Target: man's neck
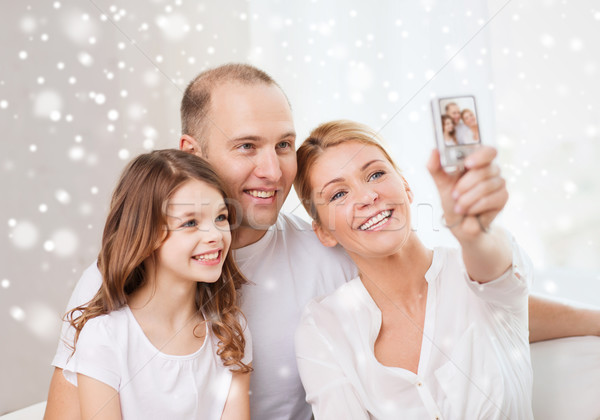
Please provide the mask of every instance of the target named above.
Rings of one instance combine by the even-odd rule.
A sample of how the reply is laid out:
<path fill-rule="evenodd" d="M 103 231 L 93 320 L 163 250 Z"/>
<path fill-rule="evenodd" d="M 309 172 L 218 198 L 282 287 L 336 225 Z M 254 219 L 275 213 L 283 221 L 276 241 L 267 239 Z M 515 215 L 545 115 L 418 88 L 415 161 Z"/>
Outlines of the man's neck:
<path fill-rule="evenodd" d="M 259 241 L 266 233 L 268 229 L 260 230 L 245 226 L 239 226 L 236 230 L 233 236 L 233 240 L 231 248 L 234 250 L 253 244 Z"/>

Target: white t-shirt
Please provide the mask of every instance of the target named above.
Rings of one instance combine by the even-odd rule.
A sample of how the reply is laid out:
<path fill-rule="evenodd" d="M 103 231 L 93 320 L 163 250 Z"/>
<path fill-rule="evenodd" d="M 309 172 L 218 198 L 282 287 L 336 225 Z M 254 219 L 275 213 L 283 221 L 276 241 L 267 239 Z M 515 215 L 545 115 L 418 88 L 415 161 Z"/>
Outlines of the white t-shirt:
<path fill-rule="evenodd" d="M 206 337 L 200 349 L 189 355 L 165 355 L 149 341 L 127 305 L 119 310 L 89 320 L 81 331 L 75 353 L 69 360 L 63 372 L 67 380 L 77 386 L 77 373 L 83 374 L 106 384 L 118 391 L 123 419 L 167 419 L 171 420 L 206 419 L 220 420 L 232 380 L 230 368 L 223 365 L 221 358 L 217 355 L 218 340 L 213 334 L 208 322 L 206 328 Z M 246 344 L 243 362 L 247 364 L 252 361 L 252 347 L 250 335 L 246 327 L 244 333 Z"/>
<path fill-rule="evenodd" d="M 475 143 L 473 133 L 470 128 L 466 126 L 461 119 L 455 127 L 455 131 L 457 142 L 460 145 L 467 144 L 471 144 Z"/>
<path fill-rule="evenodd" d="M 250 284 L 243 286 L 241 308 L 247 319 L 253 338 L 253 371 L 251 375 L 251 414 L 253 419 L 266 420 L 306 420 L 311 418 L 311 407 L 305 402 L 305 393 L 298 373 L 294 349 L 294 333 L 305 305 L 314 297 L 328 294 L 358 274 L 351 260 L 340 247 L 326 248 L 319 242 L 310 225 L 298 217 L 280 213 L 277 221 L 258 242 L 234 251 L 233 255 Z M 87 303 L 99 289 L 102 279 L 95 263 L 84 272 L 75 289 L 67 306 L 68 309 Z M 71 352 L 61 339 L 52 365 L 63 369 Z M 65 322 L 61 336 L 69 342 L 73 341 L 73 330 Z"/>
<path fill-rule="evenodd" d="M 486 284 L 473 283 L 468 277 L 459 251 L 441 248 L 435 249 L 432 264 L 425 276 L 428 283 L 427 302 L 422 344 L 417 374 L 402 368 L 384 366 L 375 358 L 374 347 L 381 324 L 381 312 L 359 278 L 344 285 L 330 296 L 312 301 L 306 308 L 296 335 L 296 349 L 300 374 L 307 393 L 307 401 L 312 404 L 316 419 L 377 420 L 400 419 L 533 419 L 531 406 L 532 378 L 528 338 L 528 289 L 531 279 L 531 265 L 527 258 L 515 244 L 513 255 L 513 267 L 499 278 Z"/>

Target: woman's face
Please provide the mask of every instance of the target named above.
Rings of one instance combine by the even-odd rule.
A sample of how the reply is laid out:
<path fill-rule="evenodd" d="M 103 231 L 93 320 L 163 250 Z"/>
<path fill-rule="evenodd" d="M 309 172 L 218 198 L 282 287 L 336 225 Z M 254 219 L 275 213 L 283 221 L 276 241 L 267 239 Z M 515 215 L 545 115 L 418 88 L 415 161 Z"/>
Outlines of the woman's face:
<path fill-rule="evenodd" d="M 471 127 L 475 125 L 476 124 L 476 120 L 474 114 L 470 111 L 465 111 L 462 115 L 462 117 L 463 121 L 466 126 Z"/>
<path fill-rule="evenodd" d="M 454 129 L 454 124 L 451 118 L 446 118 L 445 117 L 443 126 L 444 134 L 450 134 Z"/>
<path fill-rule="evenodd" d="M 393 254 L 401 248 L 411 234 L 410 215 L 410 205 L 413 196 L 408 184 L 387 159 L 378 147 L 350 141 L 327 149 L 317 160 L 312 170 L 310 180 L 312 188 L 311 196 L 315 203 L 320 222 L 316 227 L 316 231 L 322 243 L 327 246 L 333 246 L 338 243 L 354 258 L 358 255 L 364 257 L 381 257 Z"/>

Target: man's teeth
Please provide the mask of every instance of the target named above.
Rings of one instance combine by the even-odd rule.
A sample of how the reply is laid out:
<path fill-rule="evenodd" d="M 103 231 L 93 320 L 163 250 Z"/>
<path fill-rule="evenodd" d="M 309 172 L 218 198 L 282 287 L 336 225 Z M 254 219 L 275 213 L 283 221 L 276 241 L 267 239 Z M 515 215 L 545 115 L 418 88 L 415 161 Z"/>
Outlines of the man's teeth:
<path fill-rule="evenodd" d="M 206 261 L 215 260 L 218 258 L 219 254 L 218 250 L 217 252 L 208 254 L 204 254 L 197 256 L 195 256 L 192 258 L 200 261 Z"/>
<path fill-rule="evenodd" d="M 258 198 L 269 198 L 274 196 L 275 195 L 275 191 L 269 191 L 251 190 L 246 191 L 251 195 Z"/>
<path fill-rule="evenodd" d="M 386 222 L 384 221 L 391 215 L 391 211 L 389 210 L 384 210 L 375 216 L 371 218 L 366 222 L 360 226 L 359 227 L 360 230 L 366 230 L 377 227 L 382 224 Z"/>

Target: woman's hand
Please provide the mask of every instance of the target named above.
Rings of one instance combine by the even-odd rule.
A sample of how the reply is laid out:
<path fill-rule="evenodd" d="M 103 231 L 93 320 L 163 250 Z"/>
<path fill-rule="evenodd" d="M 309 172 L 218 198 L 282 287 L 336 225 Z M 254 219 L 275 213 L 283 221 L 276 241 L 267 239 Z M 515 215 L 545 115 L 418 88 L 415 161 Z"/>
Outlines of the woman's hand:
<path fill-rule="evenodd" d="M 500 169 L 493 161 L 497 154 L 496 150 L 489 146 L 482 146 L 465 159 L 465 172 L 447 174 L 441 165 L 439 153 L 436 149 L 431 154 L 427 167 L 433 178 L 439 193 L 446 223 L 452 232 L 459 241 L 471 240 L 488 230 L 491 223 L 507 203 L 508 197 L 505 180 L 500 176 Z"/>
<path fill-rule="evenodd" d="M 461 245 L 463 259 L 467 272 L 472 280 L 483 283 L 496 279 L 510 267 L 512 260 L 512 249 L 509 237 L 503 229 L 490 229 L 490 225 L 497 215 L 504 207 L 508 199 L 508 194 L 505 181 L 500 175 L 500 168 L 492 162 L 497 153 L 493 147 L 483 146 L 467 157 L 465 164 L 466 172 L 449 174 L 444 171 L 440 163 L 440 156 L 437 150 L 433 151 L 427 166 L 439 191 L 446 223 Z"/>

